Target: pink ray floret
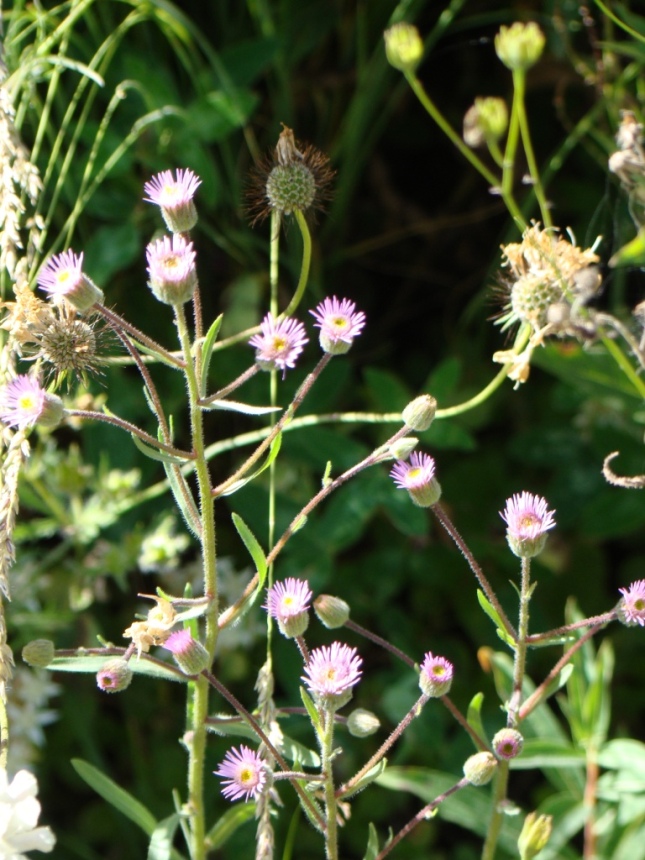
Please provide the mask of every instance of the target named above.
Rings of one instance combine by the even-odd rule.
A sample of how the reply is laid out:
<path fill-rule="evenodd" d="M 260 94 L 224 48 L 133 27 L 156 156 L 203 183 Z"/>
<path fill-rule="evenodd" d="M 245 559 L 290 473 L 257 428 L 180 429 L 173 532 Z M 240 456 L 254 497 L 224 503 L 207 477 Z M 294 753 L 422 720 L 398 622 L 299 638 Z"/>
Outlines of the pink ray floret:
<path fill-rule="evenodd" d="M 223 780 L 222 794 L 231 801 L 242 799 L 248 800 L 257 797 L 261 792 L 266 780 L 266 773 L 264 763 L 258 754 L 242 744 L 239 749 L 233 748 L 228 751 L 222 763 L 214 773 Z"/>

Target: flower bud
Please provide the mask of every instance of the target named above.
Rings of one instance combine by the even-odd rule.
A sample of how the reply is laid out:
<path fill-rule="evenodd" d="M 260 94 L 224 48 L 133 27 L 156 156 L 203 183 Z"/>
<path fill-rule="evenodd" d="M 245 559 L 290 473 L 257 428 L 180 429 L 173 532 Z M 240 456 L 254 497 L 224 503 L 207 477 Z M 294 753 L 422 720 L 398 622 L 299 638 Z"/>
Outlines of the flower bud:
<path fill-rule="evenodd" d="M 31 666 L 37 668 L 45 668 L 50 665 L 54 657 L 54 644 L 51 640 L 45 639 L 37 639 L 26 644 L 22 650 L 22 659 Z"/>
<path fill-rule="evenodd" d="M 111 693 L 123 691 L 129 686 L 132 680 L 133 673 L 126 660 L 120 658 L 116 658 L 107 661 L 101 668 L 97 674 L 96 678 L 98 687 L 105 692 Z"/>
<path fill-rule="evenodd" d="M 532 860 L 546 845 L 551 834 L 552 826 L 552 816 L 546 815 L 537 815 L 537 812 L 531 812 L 526 816 L 521 833 L 518 840 L 518 848 L 521 860 Z"/>
<path fill-rule="evenodd" d="M 377 716 L 370 711 L 358 708 L 351 712 L 347 719 L 347 727 L 349 732 L 352 736 L 360 738 L 367 737 L 375 733 L 380 728 L 380 722 Z"/>
<path fill-rule="evenodd" d="M 489 141 L 497 142 L 506 131 L 508 124 L 508 110 L 505 102 L 502 98 L 489 97 L 485 98 L 476 98 L 474 104 L 469 108 L 464 117 L 463 128 L 463 138 L 467 145 L 476 148 Z"/>
<path fill-rule="evenodd" d="M 329 629 L 334 629 L 343 626 L 349 618 L 350 614 L 350 607 L 346 602 L 339 598 L 331 595 L 321 594 L 314 601 L 313 605 L 315 613 L 323 625 Z"/>
<path fill-rule="evenodd" d="M 198 675 L 209 666 L 210 662 L 209 654 L 204 646 L 192 637 L 189 629 L 185 628 L 171 634 L 162 645 L 165 649 L 170 650 L 179 668 L 187 675 Z"/>
<path fill-rule="evenodd" d="M 491 752 L 480 752 L 469 757 L 463 767 L 464 775 L 470 784 L 477 786 L 481 786 L 487 784 L 492 779 L 497 767 L 497 761 Z"/>
<path fill-rule="evenodd" d="M 403 420 L 407 427 L 418 432 L 427 430 L 433 422 L 436 413 L 437 405 L 436 399 L 430 395 L 425 394 L 416 398 L 405 407 L 402 413 Z"/>
<path fill-rule="evenodd" d="M 493 750 L 498 759 L 510 760 L 520 755 L 524 745 L 524 739 L 520 732 L 512 728 L 504 728 L 497 732 L 493 739 Z"/>
<path fill-rule="evenodd" d="M 407 436 L 399 439 L 390 445 L 389 452 L 394 459 L 399 460 L 407 460 L 410 455 L 417 445 L 419 440 L 415 437 Z"/>
<path fill-rule="evenodd" d="M 502 26 L 495 38 L 495 48 L 498 58 L 512 71 L 525 71 L 535 64 L 541 56 L 545 43 L 545 37 L 538 25 L 533 22 L 525 23 L 516 22 L 510 27 Z"/>
<path fill-rule="evenodd" d="M 389 63 L 395 68 L 404 72 L 413 72 L 421 61 L 423 54 L 423 42 L 416 27 L 403 22 L 394 25 L 384 33 L 386 55 Z"/>
<path fill-rule="evenodd" d="M 431 698 L 440 698 L 448 693 L 452 684 L 454 669 L 452 663 L 445 658 L 440 656 L 433 655 L 432 652 L 427 652 L 420 668 L 419 686 L 424 694 Z"/>

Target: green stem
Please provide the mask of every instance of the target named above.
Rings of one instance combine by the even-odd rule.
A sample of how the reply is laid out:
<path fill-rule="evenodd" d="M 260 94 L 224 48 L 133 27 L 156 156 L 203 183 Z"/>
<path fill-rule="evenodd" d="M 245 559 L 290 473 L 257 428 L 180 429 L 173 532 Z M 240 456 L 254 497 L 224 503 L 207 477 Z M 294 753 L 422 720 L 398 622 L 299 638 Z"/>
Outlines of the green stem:
<path fill-rule="evenodd" d="M 307 284 L 310 270 L 312 245 L 310 232 L 304 215 L 300 210 L 296 210 L 294 214 L 303 239 L 303 251 L 300 275 L 295 294 L 284 312 L 283 316 L 289 316 L 296 310 L 304 294 Z"/>
<path fill-rule="evenodd" d="M 620 348 L 617 343 L 606 335 L 602 334 L 601 340 L 607 351 L 632 384 L 642 398 L 645 398 L 645 382 L 638 374 L 629 360 Z"/>
<path fill-rule="evenodd" d="M 199 494 L 201 520 L 202 524 L 201 537 L 204 584 L 204 595 L 209 601 L 209 608 L 205 615 L 206 626 L 205 645 L 212 660 L 215 649 L 218 631 L 217 621 L 218 606 L 214 506 L 204 442 L 203 413 L 199 405 L 199 390 L 200 368 L 195 366 L 192 355 L 192 348 L 183 305 L 177 305 L 175 309 L 175 318 L 186 366 L 185 371 L 189 397 L 191 432 Z M 205 722 L 208 711 L 208 696 L 209 684 L 207 678 L 200 676 L 192 686 L 192 702 L 189 711 L 192 724 L 189 744 L 188 787 L 191 816 L 191 860 L 206 860 L 205 834 L 204 785 L 204 763 L 206 743 L 206 729 Z"/>
<path fill-rule="evenodd" d="M 324 725 L 321 739 L 322 755 L 322 773 L 324 781 L 324 786 L 326 821 L 326 860 L 338 860 L 337 831 L 337 806 L 332 767 L 334 728 L 334 712 L 330 709 L 325 709 L 323 713 Z"/>
<path fill-rule="evenodd" d="M 413 91 L 428 113 L 451 142 L 489 184 L 493 188 L 500 188 L 499 180 L 467 145 L 447 121 L 427 94 L 421 83 L 412 72 L 406 72 L 405 76 Z M 506 176 L 506 169 L 501 186 L 501 196 L 511 215 L 521 229 L 525 229 L 526 223 L 519 207 L 514 199 L 512 192 L 512 172 L 509 180 Z"/>
<path fill-rule="evenodd" d="M 514 90 L 517 107 L 518 122 L 522 141 L 527 161 L 527 165 L 540 210 L 543 223 L 546 229 L 552 226 L 552 221 L 550 211 L 540 176 L 532 144 L 525 104 L 525 70 L 515 70 L 513 74 Z"/>
<path fill-rule="evenodd" d="M 481 860 L 494 860 L 497 843 L 503 820 L 502 804 L 506 796 L 508 782 L 509 766 L 509 762 L 505 760 L 499 762 L 496 770 L 495 783 L 495 787 L 493 797 L 493 814 L 490 825 L 488 829 Z"/>
<path fill-rule="evenodd" d="M 514 659 L 513 690 L 508 715 L 508 727 L 516 727 L 518 721 L 517 717 L 521 703 L 522 687 L 525 673 L 529 617 L 529 607 L 531 594 L 530 575 L 530 558 L 522 557 L 522 565 L 518 629 Z"/>

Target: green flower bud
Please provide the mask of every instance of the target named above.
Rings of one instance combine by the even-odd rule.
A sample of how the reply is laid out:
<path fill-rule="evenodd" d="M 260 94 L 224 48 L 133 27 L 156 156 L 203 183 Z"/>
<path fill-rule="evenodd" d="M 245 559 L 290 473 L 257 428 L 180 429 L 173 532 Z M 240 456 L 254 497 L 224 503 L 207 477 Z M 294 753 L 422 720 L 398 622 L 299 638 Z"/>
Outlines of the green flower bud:
<path fill-rule="evenodd" d="M 404 72 L 413 72 L 421 61 L 423 54 L 423 42 L 416 27 L 406 23 L 398 23 L 385 31 L 384 35 L 387 60 L 394 68 Z"/>
<path fill-rule="evenodd" d="M 25 645 L 22 651 L 22 657 L 25 662 L 31 666 L 37 668 L 45 668 L 50 665 L 54 657 L 54 644 L 51 640 L 45 639 L 38 639 L 30 642 Z"/>
<path fill-rule="evenodd" d="M 389 451 L 392 457 L 397 460 L 407 460 L 409 456 L 418 444 L 419 439 L 409 436 L 401 438 L 390 445 Z"/>
<path fill-rule="evenodd" d="M 185 674 L 193 676 L 199 674 L 210 665 L 209 655 L 205 647 L 198 641 L 194 639 L 187 627 L 172 633 L 163 644 L 164 648 L 171 651 L 178 666 Z"/>
<path fill-rule="evenodd" d="M 348 730 L 352 736 L 360 738 L 367 737 L 375 733 L 380 728 L 380 721 L 372 712 L 367 710 L 358 708 L 351 712 L 347 719 L 347 726 Z"/>
<path fill-rule="evenodd" d="M 538 815 L 537 812 L 531 812 L 526 817 L 524 823 L 518 842 L 518 848 L 521 860 L 532 860 L 546 845 L 551 834 L 552 828 L 552 816 L 546 815 Z"/>
<path fill-rule="evenodd" d="M 405 407 L 402 413 L 402 417 L 405 424 L 413 430 L 419 432 L 427 430 L 431 425 L 435 417 L 437 406 L 437 402 L 435 398 L 426 394 L 416 398 Z"/>
<path fill-rule="evenodd" d="M 487 141 L 497 142 L 504 134 L 508 125 L 508 110 L 505 102 L 502 98 L 489 97 L 485 98 L 476 98 L 474 103 L 465 114 L 463 126 L 463 137 L 468 146 L 475 148 L 484 145 Z"/>
<path fill-rule="evenodd" d="M 463 767 L 464 775 L 471 785 L 480 786 L 487 784 L 493 778 L 498 764 L 496 758 L 489 752 L 480 752 L 469 757 Z"/>
<path fill-rule="evenodd" d="M 350 607 L 346 602 L 339 598 L 331 595 L 321 594 L 314 600 L 313 607 L 318 618 L 324 626 L 331 630 L 343 626 L 349 618 L 350 614 Z"/>
<path fill-rule="evenodd" d="M 112 693 L 125 690 L 130 684 L 132 680 L 133 673 L 129 666 L 127 661 L 121 658 L 115 658 L 106 662 L 101 668 L 97 674 L 96 678 L 98 687 L 105 692 Z"/>
<path fill-rule="evenodd" d="M 495 38 L 495 50 L 500 60 L 512 71 L 525 71 L 534 65 L 541 56 L 545 43 L 545 37 L 538 25 L 533 22 L 525 24 L 517 22 L 510 27 L 502 26 Z"/>

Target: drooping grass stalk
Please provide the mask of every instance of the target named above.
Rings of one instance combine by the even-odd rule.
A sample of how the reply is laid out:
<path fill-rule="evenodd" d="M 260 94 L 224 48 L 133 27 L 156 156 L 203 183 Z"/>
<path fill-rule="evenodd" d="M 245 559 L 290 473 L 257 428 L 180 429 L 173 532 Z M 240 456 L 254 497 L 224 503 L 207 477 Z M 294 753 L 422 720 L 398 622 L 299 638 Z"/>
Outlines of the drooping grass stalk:
<path fill-rule="evenodd" d="M 212 660 L 214 654 L 218 632 L 217 618 L 218 605 L 214 503 L 207 460 L 205 456 L 203 413 L 199 403 L 199 380 L 201 376 L 201 367 L 196 367 L 183 304 L 175 307 L 175 318 L 186 366 L 185 370 L 189 402 L 192 447 L 195 455 L 195 469 L 198 483 L 201 524 L 201 541 L 204 587 L 204 595 L 211 602 L 205 613 L 206 628 L 204 644 Z M 188 788 L 191 813 L 191 860 L 205 860 L 205 816 L 203 788 L 206 730 L 205 721 L 208 711 L 208 680 L 202 676 L 192 685 L 192 702 L 189 710 L 192 723 L 189 738 Z"/>

